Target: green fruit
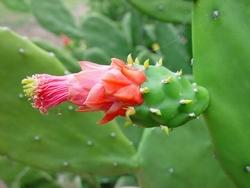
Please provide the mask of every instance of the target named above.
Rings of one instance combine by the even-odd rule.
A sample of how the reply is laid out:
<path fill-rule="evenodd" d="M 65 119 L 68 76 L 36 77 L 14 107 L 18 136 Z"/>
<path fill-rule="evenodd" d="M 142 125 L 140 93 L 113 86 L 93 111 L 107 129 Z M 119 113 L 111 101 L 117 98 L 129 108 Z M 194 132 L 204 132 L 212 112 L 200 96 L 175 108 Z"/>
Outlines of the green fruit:
<path fill-rule="evenodd" d="M 205 111 L 208 105 L 209 101 L 209 97 L 208 93 L 206 89 L 193 83 L 193 84 L 179 72 L 174 73 L 162 66 L 160 66 L 161 62 L 157 62 L 155 66 L 150 66 L 144 70 L 147 78 L 141 87 L 141 91 L 143 94 L 143 99 L 144 101 L 142 105 L 137 106 L 134 108 L 135 112 L 132 112 L 130 118 L 132 122 L 141 126 L 145 127 L 166 126 L 170 128 L 177 127 L 198 116 Z M 128 110 L 128 114 L 130 113 Z"/>

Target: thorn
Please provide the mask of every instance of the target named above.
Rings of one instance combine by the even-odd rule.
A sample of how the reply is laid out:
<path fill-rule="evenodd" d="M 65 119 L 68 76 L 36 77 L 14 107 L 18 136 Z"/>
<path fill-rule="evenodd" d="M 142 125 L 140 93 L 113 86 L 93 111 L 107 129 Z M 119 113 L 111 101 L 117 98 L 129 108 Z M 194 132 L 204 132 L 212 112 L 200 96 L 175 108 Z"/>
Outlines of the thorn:
<path fill-rule="evenodd" d="M 181 104 L 188 104 L 192 103 L 192 100 L 190 99 L 182 99 L 178 102 Z"/>
<path fill-rule="evenodd" d="M 195 117 L 196 116 L 194 112 L 190 113 L 187 115 L 190 117 Z"/>
<path fill-rule="evenodd" d="M 149 88 L 147 87 L 142 87 L 144 88 L 140 88 L 140 93 L 144 94 L 149 93 Z"/>
<path fill-rule="evenodd" d="M 139 65 L 140 65 L 140 62 L 138 58 L 136 58 L 134 64 Z"/>
<path fill-rule="evenodd" d="M 162 115 L 160 110 L 155 108 L 151 108 L 149 109 L 150 111 L 151 112 L 157 115 L 161 116 Z"/>
<path fill-rule="evenodd" d="M 172 130 L 167 127 L 168 126 L 160 125 L 160 126 L 161 130 L 165 132 L 167 136 L 168 134 L 169 136 L 169 132 Z"/>
<path fill-rule="evenodd" d="M 197 93 L 199 91 L 197 90 L 199 89 L 195 88 L 192 90 Z"/>
<path fill-rule="evenodd" d="M 150 62 L 148 58 L 144 63 L 144 69 L 148 69 L 149 68 L 149 64 Z"/>
<path fill-rule="evenodd" d="M 130 67 L 131 66 L 135 63 L 134 62 L 131 54 L 129 54 L 127 58 L 127 63 Z"/>
<path fill-rule="evenodd" d="M 170 75 L 167 79 L 161 80 L 161 83 L 166 84 L 170 83 L 173 79 L 172 75 L 171 77 Z"/>
<path fill-rule="evenodd" d="M 177 76 L 181 76 L 182 74 L 182 70 L 178 71 L 174 74 Z"/>
<path fill-rule="evenodd" d="M 162 66 L 163 62 L 163 59 L 161 57 L 156 64 L 155 66 L 158 67 Z"/>
<path fill-rule="evenodd" d="M 19 51 L 19 53 L 24 54 L 25 50 L 22 48 L 20 48 Z"/>
<path fill-rule="evenodd" d="M 56 55 L 52 52 L 48 52 L 48 53 L 50 57 L 54 57 Z"/>
<path fill-rule="evenodd" d="M 134 115 L 136 112 L 134 107 L 128 107 L 126 111 L 125 115 L 128 121 L 132 122 L 132 119 L 131 121 L 130 116 Z"/>
<path fill-rule="evenodd" d="M 152 44 L 152 48 L 154 52 L 155 50 L 155 52 L 159 50 L 160 50 L 160 46 L 159 43 L 156 42 Z"/>

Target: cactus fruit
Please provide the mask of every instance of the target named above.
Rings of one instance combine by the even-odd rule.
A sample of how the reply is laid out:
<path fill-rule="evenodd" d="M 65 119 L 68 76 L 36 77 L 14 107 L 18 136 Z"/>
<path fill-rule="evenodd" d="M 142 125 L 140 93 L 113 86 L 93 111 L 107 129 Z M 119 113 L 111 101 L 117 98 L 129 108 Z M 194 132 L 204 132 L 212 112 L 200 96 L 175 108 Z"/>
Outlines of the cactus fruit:
<path fill-rule="evenodd" d="M 143 97 L 144 101 L 143 104 L 129 109 L 127 113 L 128 113 L 129 119 L 134 123 L 140 125 L 144 127 L 165 126 L 171 128 L 179 126 L 192 119 L 197 117 L 207 108 L 209 101 L 209 96 L 207 90 L 199 85 L 198 87 L 196 83 L 191 83 L 188 79 L 181 75 L 181 71 L 175 72 L 177 73 L 172 72 L 163 66 L 161 66 L 161 60 L 154 66 L 148 66 L 146 61 L 144 65 L 147 79 L 141 87 L 141 92 L 143 93 Z"/>
<path fill-rule="evenodd" d="M 250 79 L 249 75 L 250 65 L 250 58 L 249 51 L 250 47 L 249 34 L 250 30 L 249 7 L 249 0 L 242 0 L 238 1 L 232 0 L 201 0 L 194 3 L 193 31 L 194 69 L 194 75 L 197 82 L 205 86 L 209 91 L 211 98 L 211 102 L 209 107 L 205 114 L 206 119 L 208 124 L 218 157 L 223 167 L 240 188 L 248 188 L 250 184 L 250 124 L 249 126 L 250 118 L 249 114 L 250 110 L 250 102 L 249 98 L 250 88 Z"/>
<path fill-rule="evenodd" d="M 22 81 L 25 94 L 32 99 L 34 107 L 39 109 L 42 112 L 47 112 L 49 108 L 56 106 L 61 103 L 67 101 L 79 106 L 79 111 L 87 112 L 88 111 L 104 111 L 106 116 L 99 122 L 103 125 L 118 116 L 125 116 L 134 123 L 146 127 L 162 126 L 173 127 L 177 127 L 198 116 L 208 107 L 209 97 L 206 89 L 190 82 L 190 81 L 181 75 L 181 71 L 174 73 L 162 66 L 162 60 L 158 61 L 155 66 L 149 65 L 149 61 L 146 61 L 143 66 L 138 64 L 138 59 L 134 61 L 129 54 L 127 66 L 122 60 L 113 58 L 111 66 L 94 64 L 89 62 L 80 62 L 81 72 L 74 74 L 62 76 L 53 76 L 45 74 L 38 74 L 27 78 Z"/>

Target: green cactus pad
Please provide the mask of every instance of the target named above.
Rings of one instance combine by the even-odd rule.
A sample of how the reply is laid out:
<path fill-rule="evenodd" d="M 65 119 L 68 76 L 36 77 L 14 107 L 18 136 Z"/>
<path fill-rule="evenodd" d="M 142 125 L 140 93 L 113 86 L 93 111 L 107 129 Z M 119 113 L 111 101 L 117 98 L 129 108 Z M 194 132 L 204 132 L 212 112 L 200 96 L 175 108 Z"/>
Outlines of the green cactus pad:
<path fill-rule="evenodd" d="M 44 73 L 60 75 L 64 74 L 65 69 L 56 58 L 47 52 L 42 50 L 26 39 L 19 36 L 10 31 L 6 28 L 0 28 L 0 57 L 1 61 L 0 66 L 0 83 L 1 87 L 0 94 L 1 98 L 0 103 L 0 153 L 7 156 L 11 159 L 21 162 L 27 165 L 56 172 L 63 171 L 73 172 L 82 175 L 90 174 L 111 175 L 129 172 L 137 166 L 133 159 L 135 150 L 128 139 L 122 133 L 114 121 L 106 126 L 99 126 L 96 122 L 100 117 L 100 113 L 78 113 L 74 112 L 75 107 L 68 104 L 63 105 L 46 115 L 42 115 L 38 111 L 31 107 L 30 103 L 23 95 L 22 91 L 21 80 L 27 76 L 37 73 Z"/>
<path fill-rule="evenodd" d="M 250 46 L 249 36 L 250 30 L 250 21 L 249 17 L 250 13 L 249 0 L 242 0 L 238 1 L 232 0 L 200 0 L 195 3 L 194 8 L 193 26 L 194 62 L 194 75 L 197 82 L 203 85 L 209 90 L 211 101 L 209 108 L 205 114 L 218 157 L 224 168 L 227 172 L 237 184 L 240 188 L 249 188 L 250 184 L 250 102 L 249 98 L 250 92 L 250 52 L 249 54 Z"/>
<path fill-rule="evenodd" d="M 142 92 L 143 96 L 144 102 L 143 104 L 135 108 L 135 113 L 129 117 L 132 121 L 132 122 L 141 126 L 145 127 L 166 126 L 170 128 L 179 126 L 194 118 L 198 116 L 207 108 L 209 101 L 209 97 L 208 93 L 206 89 L 194 83 L 192 84 L 188 79 L 181 75 L 181 72 L 172 72 L 163 66 L 158 66 L 156 63 L 156 66 L 150 66 L 146 68 L 145 73 L 147 78 L 146 82 L 142 85 L 141 89 L 145 89 L 148 91 Z"/>
<path fill-rule="evenodd" d="M 162 21 L 171 22 L 188 23 L 191 21 L 191 17 L 192 3 L 190 0 L 157 0 L 149 1 L 145 2 L 145 0 L 129 0 L 130 3 L 143 12 L 154 18 L 158 19 Z"/>
<path fill-rule="evenodd" d="M 201 117 L 199 120 L 194 120 L 181 127 L 175 129 L 167 135 L 164 131 L 159 128 L 150 128 L 145 130 L 138 151 L 138 158 L 140 161 L 140 170 L 137 174 L 140 187 L 145 188 L 221 188 L 235 188 L 230 179 L 225 174 L 219 165 L 214 156 L 211 142 L 204 122 Z"/>

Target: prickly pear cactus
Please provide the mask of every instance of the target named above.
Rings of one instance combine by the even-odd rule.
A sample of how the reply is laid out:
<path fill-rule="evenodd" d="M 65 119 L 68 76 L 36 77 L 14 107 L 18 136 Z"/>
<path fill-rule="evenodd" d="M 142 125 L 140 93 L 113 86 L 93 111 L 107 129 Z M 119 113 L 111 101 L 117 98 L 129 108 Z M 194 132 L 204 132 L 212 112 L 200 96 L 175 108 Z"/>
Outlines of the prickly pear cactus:
<path fill-rule="evenodd" d="M 176 22 L 187 23 L 191 21 L 191 16 L 192 2 L 189 1 L 191 0 L 160 0 L 148 1 L 146 4 L 144 0 L 130 0 L 128 1 L 137 8 L 146 14 L 147 14 L 152 17 L 163 21 L 172 22 Z"/>
<path fill-rule="evenodd" d="M 204 87 L 199 86 L 195 83 L 191 83 L 188 79 L 181 75 L 181 71 L 174 73 L 169 70 L 162 65 L 161 59 L 155 66 L 148 66 L 146 61 L 144 65 L 147 79 L 141 87 L 141 91 L 143 94 L 144 103 L 141 105 L 134 108 L 135 109 L 128 110 L 128 114 L 133 123 L 140 125 L 144 127 L 165 126 L 171 128 L 179 126 L 194 118 L 198 116 L 207 108 L 209 101 L 209 96 L 207 91 Z"/>
<path fill-rule="evenodd" d="M 108 55 L 109 59 L 115 57 L 125 59 L 128 54 L 131 47 L 128 42 L 126 38 L 124 36 L 121 30 L 116 23 L 111 20 L 110 19 L 99 14 L 93 14 L 86 16 L 82 21 L 81 26 L 83 38 L 86 43 L 88 47 L 97 47 L 101 49 Z M 100 34 L 105 32 L 105 35 Z"/>
<path fill-rule="evenodd" d="M 138 150 L 138 158 L 140 167 L 141 167 L 137 174 L 139 184 L 141 188 L 164 188 L 168 187 L 177 188 L 202 188 L 200 187 L 209 188 L 233 188 L 235 187 L 229 178 L 225 174 L 214 157 L 212 150 L 212 145 L 206 127 L 201 117 L 200 119 L 191 121 L 184 126 L 175 129 L 166 136 L 166 133 L 159 128 L 151 128 L 145 130 Z"/>
<path fill-rule="evenodd" d="M 0 28 L 0 59 L 2 59 L 0 66 L 0 83 L 1 87 L 0 94 L 1 98 L 0 103 L 0 153 L 5 155 L 14 160 L 42 169 L 53 171 L 68 171 L 83 175 L 90 173 L 93 174 L 108 175 L 125 173 L 130 172 L 136 167 L 136 162 L 133 161 L 135 150 L 128 139 L 122 133 L 114 121 L 108 126 L 98 126 L 96 122 L 101 115 L 97 113 L 88 113 L 84 114 L 74 112 L 75 107 L 71 105 L 66 104 L 52 111 L 47 115 L 42 115 L 31 107 L 29 103 L 22 93 L 21 80 L 28 75 L 36 73 L 40 73 L 63 74 L 65 70 L 58 60 L 48 52 L 42 50 L 26 39 L 19 36 L 10 31 L 6 28 Z"/>
<path fill-rule="evenodd" d="M 205 115 L 215 145 L 216 153 L 225 170 L 241 188 L 247 188 L 250 184 L 250 141 L 249 137 L 250 133 L 250 118 L 249 114 L 250 110 L 250 102 L 249 98 L 250 88 L 250 79 L 249 75 L 250 65 L 250 57 L 249 53 L 250 45 L 249 39 L 250 25 L 250 15 L 249 0 L 243 0 L 238 1 L 232 0 L 199 0 L 194 3 L 193 31 L 194 53 L 194 73 L 196 81 L 200 84 L 204 85 L 209 91 L 211 98 L 211 103 Z"/>

